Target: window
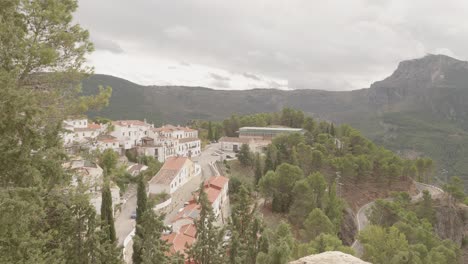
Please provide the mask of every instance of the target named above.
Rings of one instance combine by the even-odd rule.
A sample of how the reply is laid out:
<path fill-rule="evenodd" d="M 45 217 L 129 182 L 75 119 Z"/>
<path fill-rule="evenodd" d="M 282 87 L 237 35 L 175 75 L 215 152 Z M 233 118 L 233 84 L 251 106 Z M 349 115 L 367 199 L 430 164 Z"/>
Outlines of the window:
<path fill-rule="evenodd" d="M 122 135 L 125 136 L 125 132 L 122 132 Z"/>

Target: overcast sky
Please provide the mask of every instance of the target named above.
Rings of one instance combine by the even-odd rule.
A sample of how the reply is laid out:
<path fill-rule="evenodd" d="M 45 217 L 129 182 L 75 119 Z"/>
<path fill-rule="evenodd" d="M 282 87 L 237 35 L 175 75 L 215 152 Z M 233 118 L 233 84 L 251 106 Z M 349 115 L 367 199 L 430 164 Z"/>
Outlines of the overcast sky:
<path fill-rule="evenodd" d="M 96 50 L 89 58 L 89 63 L 95 67 L 95 72 L 115 75 L 140 84 L 204 86 L 219 89 L 239 89 L 262 88 L 348 90 L 369 87 L 371 83 L 390 75 L 401 60 L 421 57 L 428 53 L 445 54 L 464 60 L 468 57 L 468 0 L 329 0 L 323 1 L 309 0 L 116 0 L 79 0 L 79 9 L 76 15 L 77 22 L 90 31 Z"/>

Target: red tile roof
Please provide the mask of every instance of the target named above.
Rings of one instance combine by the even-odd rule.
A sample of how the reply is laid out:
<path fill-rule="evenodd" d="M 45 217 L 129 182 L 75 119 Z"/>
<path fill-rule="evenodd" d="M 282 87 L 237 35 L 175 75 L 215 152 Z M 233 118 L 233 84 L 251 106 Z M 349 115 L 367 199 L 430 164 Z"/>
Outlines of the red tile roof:
<path fill-rule="evenodd" d="M 160 170 L 150 181 L 150 183 L 161 184 L 170 184 L 172 181 L 183 167 L 185 163 L 188 159 L 187 157 L 172 157 L 168 159 L 167 159 L 163 165 Z"/>
<path fill-rule="evenodd" d="M 206 185 L 212 186 L 217 188 L 222 189 L 229 181 L 230 180 L 226 177 L 222 176 L 217 176 L 209 178 L 205 184 Z"/>
<path fill-rule="evenodd" d="M 93 131 L 101 129 L 101 125 L 94 123 L 88 123 L 88 126 L 85 128 L 74 128 L 74 131 L 78 132 L 85 131 Z"/>
<path fill-rule="evenodd" d="M 172 234 L 162 236 L 162 239 L 166 241 L 170 244 L 170 253 L 173 254 L 177 252 L 184 254 L 185 257 L 186 255 L 185 250 L 192 245 L 195 241 L 196 228 L 195 228 L 194 224 L 187 224 L 189 225 L 182 226 L 179 233 L 170 233 Z"/>

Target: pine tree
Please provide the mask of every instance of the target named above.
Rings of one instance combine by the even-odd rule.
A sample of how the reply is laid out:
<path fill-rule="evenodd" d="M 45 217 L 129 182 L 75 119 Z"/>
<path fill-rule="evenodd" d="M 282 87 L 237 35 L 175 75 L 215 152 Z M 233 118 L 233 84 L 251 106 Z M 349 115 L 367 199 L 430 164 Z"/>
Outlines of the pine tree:
<path fill-rule="evenodd" d="M 263 171 L 261 161 L 260 155 L 257 152 L 255 160 L 255 185 L 257 185 L 258 184 L 260 180 L 263 175 Z"/>
<path fill-rule="evenodd" d="M 136 221 L 138 224 L 139 220 L 139 216 L 143 215 L 143 214 L 147 209 L 148 204 L 147 197 L 146 188 L 143 175 L 142 177 L 141 175 L 138 180 L 137 191 L 137 200 L 136 217 Z"/>
<path fill-rule="evenodd" d="M 203 184 L 201 184 L 198 200 L 198 204 L 200 205 L 200 211 L 199 218 L 195 221 L 196 231 L 196 241 L 187 252 L 189 259 L 194 262 L 200 264 L 217 264 L 224 263 L 223 255 L 224 255 L 222 247 L 221 249 L 222 232 L 214 225 L 215 217 L 211 205 L 205 192 Z"/>
<path fill-rule="evenodd" d="M 116 242 L 116 233 L 114 225 L 113 211 L 112 206 L 112 198 L 110 190 L 109 183 L 107 183 L 109 182 L 105 183 L 101 190 L 102 194 L 101 213 L 101 221 L 102 229 L 106 231 L 108 235 L 108 239 L 112 242 Z"/>
<path fill-rule="evenodd" d="M 209 141 L 212 141 L 213 139 L 213 130 L 211 121 L 209 121 L 208 126 L 208 134 L 207 136 Z"/>
<path fill-rule="evenodd" d="M 239 152 L 237 156 L 239 161 L 242 166 L 251 166 L 252 164 L 252 154 L 250 151 L 250 149 L 248 144 L 242 144 Z"/>
<path fill-rule="evenodd" d="M 138 179 L 137 194 L 137 199 L 136 220 L 135 237 L 140 237 L 144 236 L 143 222 L 142 219 L 143 216 L 147 210 L 148 204 L 147 200 L 146 187 L 144 182 L 144 178 L 141 174 Z M 132 259 L 134 264 L 139 264 L 143 263 L 143 251 L 141 243 L 133 243 L 133 252 Z"/>
<path fill-rule="evenodd" d="M 140 216 L 140 220 L 137 226 L 138 233 L 135 233 L 134 240 L 134 250 L 136 249 L 139 251 L 133 253 L 132 259 L 135 264 L 139 263 L 144 264 L 169 264 L 171 259 L 167 256 L 167 252 L 169 252 L 169 246 L 167 242 L 161 239 L 163 232 L 165 228 L 163 220 L 164 220 L 164 215 L 156 215 L 153 210 L 147 210 Z"/>

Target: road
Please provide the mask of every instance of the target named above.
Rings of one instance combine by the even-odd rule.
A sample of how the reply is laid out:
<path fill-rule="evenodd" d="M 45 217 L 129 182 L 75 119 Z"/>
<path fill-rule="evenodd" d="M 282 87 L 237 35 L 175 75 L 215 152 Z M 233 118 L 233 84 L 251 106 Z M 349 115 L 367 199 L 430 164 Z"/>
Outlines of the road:
<path fill-rule="evenodd" d="M 136 191 L 135 186 L 130 186 L 128 191 L 125 194 L 123 198 L 128 201 L 122 206 L 120 214 L 116 217 L 115 222 L 115 228 L 119 246 L 122 246 L 125 239 L 128 235 L 133 229 L 135 224 L 135 220 L 131 218 L 132 212 L 136 210 Z"/>
<path fill-rule="evenodd" d="M 210 177 L 216 175 L 216 172 L 211 168 L 211 164 L 222 158 L 219 155 L 215 157 L 214 153 L 219 150 L 220 143 L 214 143 L 207 146 L 198 157 L 193 157 L 192 160 L 200 165 L 202 169 L 201 175 L 197 175 L 172 194 L 172 204 L 163 211 L 166 215 L 164 222 L 168 225 L 179 209 L 183 207 L 184 202 L 188 201 L 192 197 L 192 193 L 197 190 L 201 182 Z M 115 221 L 116 234 L 118 238 L 118 245 L 123 246 L 125 240 L 133 230 L 135 226 L 135 220 L 131 219 L 131 213 L 136 210 L 136 192 L 134 189 L 132 194 L 125 194 L 129 197 L 120 214 Z M 126 263 L 131 263 L 132 247 L 132 240 L 130 240 L 126 246 L 124 257 Z"/>
<path fill-rule="evenodd" d="M 429 191 L 433 199 L 440 197 L 443 193 L 443 190 L 437 187 L 430 185 L 422 183 L 415 182 L 415 185 L 418 191 L 419 191 L 417 195 L 410 197 L 412 198 L 412 202 L 416 202 L 422 200 L 422 192 L 425 190 Z M 358 228 L 358 232 L 364 229 L 369 223 L 369 221 L 367 217 L 367 213 L 369 209 L 374 205 L 374 201 L 366 204 L 361 207 L 358 211 L 356 215 L 356 219 Z M 358 240 L 355 240 L 351 247 L 353 248 L 357 255 L 355 256 L 362 257 L 363 253 L 363 247 Z"/>

